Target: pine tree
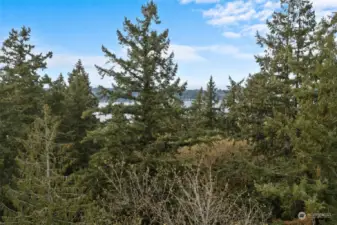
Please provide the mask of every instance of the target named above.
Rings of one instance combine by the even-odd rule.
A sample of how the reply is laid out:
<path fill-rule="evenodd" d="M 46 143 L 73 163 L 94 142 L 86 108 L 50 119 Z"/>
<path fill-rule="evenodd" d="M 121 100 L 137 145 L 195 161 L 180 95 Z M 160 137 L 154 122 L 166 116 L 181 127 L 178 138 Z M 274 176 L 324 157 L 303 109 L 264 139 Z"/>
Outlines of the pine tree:
<path fill-rule="evenodd" d="M 192 103 L 189 109 L 189 138 L 192 139 L 188 142 L 191 144 L 195 144 L 199 142 L 208 142 L 212 141 L 212 138 L 219 134 L 219 118 L 220 108 L 215 108 L 219 102 L 217 91 L 212 75 L 208 83 L 207 84 L 207 88 L 205 92 L 201 87 L 196 98 Z"/>
<path fill-rule="evenodd" d="M 206 107 L 205 106 L 205 102 L 203 98 L 204 94 L 204 91 L 202 87 L 201 87 L 196 97 L 192 102 L 191 106 L 187 109 L 187 117 L 185 121 L 187 128 L 188 131 L 186 137 L 183 138 L 190 144 L 188 145 L 192 145 L 195 144 L 199 142 L 200 137 L 204 135 L 204 131 L 206 122 L 205 111 Z"/>
<path fill-rule="evenodd" d="M 329 20 L 324 18 L 320 23 L 318 31 L 316 33 L 316 62 L 314 65 L 313 76 L 304 78 L 300 91 L 297 94 L 300 107 L 298 116 L 295 123 L 301 132 L 300 138 L 294 133 L 292 136 L 293 140 L 298 162 L 304 166 L 307 177 L 310 181 L 306 191 L 310 193 L 314 182 L 322 184 L 325 189 L 315 190 L 312 194 L 317 198 L 315 204 L 322 207 L 326 207 L 323 211 L 331 211 L 334 215 L 337 210 L 336 205 L 337 196 L 336 191 L 337 185 L 335 177 L 336 159 L 337 156 L 335 152 L 337 142 L 336 123 L 336 114 L 337 106 L 335 100 L 337 96 L 337 81 L 336 77 L 337 69 L 337 62 L 336 58 L 337 50 L 337 43 L 335 38 L 337 31 L 337 14 Z M 311 207 L 316 211 L 319 209 Z"/>
<path fill-rule="evenodd" d="M 281 199 L 281 207 L 285 210 L 284 217 L 291 217 L 290 207 L 293 201 L 299 200 L 304 201 L 314 201 L 314 196 L 310 196 L 310 192 L 303 191 L 308 187 L 304 166 L 298 163 L 294 147 L 293 134 L 297 137 L 301 137 L 301 129 L 294 124 L 301 108 L 299 96 L 295 93 L 299 93 L 303 85 L 303 81 L 314 77 L 313 68 L 315 58 L 313 54 L 315 41 L 313 35 L 316 28 L 315 16 L 311 3 L 305 0 L 281 0 L 281 12 L 274 12 L 272 20 L 266 22 L 270 32 L 264 38 L 257 33 L 257 41 L 262 47 L 266 47 L 264 55 L 256 57 L 257 61 L 261 68 L 260 72 L 249 77 L 243 92 L 240 104 L 236 103 L 235 111 L 230 113 L 238 116 L 236 120 L 243 138 L 252 142 L 256 152 L 260 154 L 260 166 L 251 168 L 259 168 L 257 172 L 263 176 L 256 186 L 259 192 L 270 200 Z M 311 187 L 317 190 L 324 187 L 317 183 Z"/>
<path fill-rule="evenodd" d="M 273 86 L 269 86 L 269 75 L 261 72 L 249 76 L 246 81 L 244 87 L 242 86 L 243 80 L 237 83 L 230 79 L 231 85 L 229 94 L 225 99 L 224 105 L 227 107 L 229 112 L 226 115 L 228 126 L 228 130 L 231 131 L 231 135 L 236 139 L 245 140 L 252 144 L 257 151 L 263 154 L 268 154 L 268 151 L 273 148 L 273 143 L 272 130 L 266 130 L 265 123 L 266 118 L 273 118 L 273 108 L 278 99 L 275 99 L 275 90 Z"/>
<path fill-rule="evenodd" d="M 240 121 L 248 117 L 246 115 L 242 115 L 243 111 L 242 112 L 244 102 L 243 91 L 244 87 L 242 86 L 243 80 L 236 82 L 229 76 L 230 85 L 227 86 L 228 93 L 222 100 L 221 104 L 221 108 L 222 124 L 221 126 L 226 135 L 229 139 L 233 138 L 234 139 L 244 139 L 242 133 L 244 129 L 240 127 Z"/>
<path fill-rule="evenodd" d="M 207 84 L 207 88 L 204 94 L 204 98 L 206 110 L 205 114 L 206 120 L 205 128 L 209 130 L 213 130 L 216 128 L 218 111 L 216 107 L 219 102 L 219 100 L 217 94 L 217 89 L 214 81 L 212 76 L 211 76 L 209 81 Z"/>
<path fill-rule="evenodd" d="M 21 138 L 26 135 L 28 126 L 34 121 L 35 117 L 41 115 L 41 111 L 44 97 L 43 83 L 37 71 L 46 69 L 46 60 L 52 57 L 51 51 L 45 55 L 41 54 L 35 54 L 34 51 L 35 46 L 29 43 L 31 30 L 26 27 L 22 27 L 20 31 L 14 29 L 9 33 L 9 37 L 4 41 L 0 53 L 0 142 L 0 162 L 3 162 L 0 168 L 0 189 L 10 182 L 14 169 L 14 160 L 16 153 L 22 146 L 17 142 L 17 138 Z"/>
<path fill-rule="evenodd" d="M 273 113 L 272 117 L 266 118 L 265 130 L 272 142 L 273 153 L 275 150 L 277 155 L 281 152 L 287 154 L 291 153 L 292 146 L 289 135 L 292 123 L 296 116 L 298 108 L 297 101 L 293 93 L 300 87 L 301 79 L 305 76 L 311 75 L 310 68 L 310 64 L 312 60 L 313 41 L 312 36 L 316 26 L 315 15 L 310 2 L 306 0 L 282 0 L 281 5 L 282 11 L 273 13 L 273 19 L 267 22 L 270 32 L 265 38 L 257 34 L 257 41 L 262 46 L 268 46 L 265 56 L 256 58 L 261 68 L 261 72 L 269 74 L 268 85 L 270 89 L 274 89 L 273 96 Z"/>
<path fill-rule="evenodd" d="M 312 9 L 312 4 L 305 0 L 281 0 L 281 12 L 274 12 L 271 22 L 267 20 L 267 25 L 270 33 L 263 37 L 257 33 L 257 42 L 261 47 L 265 47 L 265 54 L 262 56 L 256 56 L 256 60 L 260 67 L 261 71 L 249 77 L 246 82 L 246 86 L 243 91 L 245 96 L 240 104 L 236 104 L 236 109 L 229 114 L 236 114 L 237 120 L 241 120 L 240 131 L 245 132 L 240 134 L 243 138 L 252 142 L 257 150 L 269 157 L 285 154 L 290 156 L 292 149 L 290 134 L 296 128 L 292 127 L 293 122 L 296 117 L 299 106 L 295 94 L 305 76 L 312 76 L 313 49 L 314 44 L 313 35 L 316 26 L 315 15 Z M 297 128 L 297 136 L 300 132 Z"/>
<path fill-rule="evenodd" d="M 191 124 L 193 128 L 192 129 L 202 128 L 205 124 L 205 105 L 203 99 L 204 91 L 201 87 L 196 97 L 197 98 L 193 100 L 191 105 L 189 109 L 189 115 L 191 119 Z"/>
<path fill-rule="evenodd" d="M 62 116 L 64 113 L 66 108 L 65 103 L 67 85 L 62 74 L 60 74 L 58 78 L 56 80 L 52 82 L 50 81 L 48 82 L 49 86 L 47 90 L 46 91 L 46 99 L 45 103 L 49 105 L 51 109 L 53 115 L 58 116 Z"/>
<path fill-rule="evenodd" d="M 64 92 L 65 95 L 64 100 L 65 109 L 62 116 L 62 121 L 60 129 L 61 133 L 57 139 L 59 142 L 69 146 L 68 153 L 71 160 L 68 163 L 64 162 L 64 171 L 66 175 L 88 166 L 89 158 L 96 150 L 92 142 L 87 142 L 81 143 L 86 136 L 88 131 L 95 129 L 99 121 L 94 115 L 83 118 L 82 114 L 89 109 L 96 108 L 98 107 L 98 99 L 93 94 L 90 86 L 89 75 L 85 70 L 80 59 L 78 60 L 72 72 L 68 74 L 68 81 L 69 85 Z"/>
<path fill-rule="evenodd" d="M 161 23 L 158 16 L 157 6 L 151 1 L 142 7 L 143 19 L 137 19 L 137 23 L 133 24 L 127 17 L 124 22 L 124 26 L 125 34 L 118 30 L 117 34 L 120 44 L 128 49 L 127 59 L 119 58 L 113 53 L 103 46 L 102 49 L 109 61 L 114 63 L 120 67 L 120 70 L 114 69 L 107 69 L 97 66 L 98 72 L 103 76 L 109 76 L 114 78 L 115 82 L 114 86 L 109 98 L 109 109 L 103 109 L 107 112 L 115 111 L 111 108 L 118 107 L 114 103 L 120 99 L 130 100 L 133 104 L 122 104 L 121 109 L 122 113 L 127 114 L 131 122 L 128 129 L 137 134 L 138 138 L 135 142 L 139 143 L 139 149 L 149 146 L 164 138 L 166 143 L 176 139 L 176 126 L 171 126 L 172 120 L 179 119 L 181 108 L 183 104 L 177 95 L 181 95 L 187 84 L 180 85 L 180 79 L 175 79 L 177 69 L 177 65 L 173 63 L 174 53 L 168 54 L 169 43 L 168 36 L 168 29 L 161 33 L 159 33 L 151 28 L 153 24 L 157 25 Z"/>
<path fill-rule="evenodd" d="M 190 110 L 193 112 L 198 113 L 200 114 L 203 110 L 204 106 L 203 105 L 203 97 L 204 91 L 202 87 L 201 87 L 197 94 L 196 98 L 193 100 L 191 105 Z"/>
<path fill-rule="evenodd" d="M 84 218 L 79 218 L 82 201 L 86 198 L 77 187 L 72 183 L 77 181 L 73 177 L 65 178 L 60 172 L 60 168 L 57 167 L 59 147 L 55 141 L 59 122 L 57 118 L 51 116 L 51 109 L 45 104 L 43 118 L 37 118 L 31 127 L 27 138 L 21 141 L 24 147 L 19 153 L 16 159 L 19 171 L 18 175 L 14 178 L 12 188 L 7 188 L 7 195 L 11 200 L 14 205 L 16 210 L 4 218 L 5 224 L 15 223 L 22 224 L 66 224 L 74 222 L 79 222 Z"/>

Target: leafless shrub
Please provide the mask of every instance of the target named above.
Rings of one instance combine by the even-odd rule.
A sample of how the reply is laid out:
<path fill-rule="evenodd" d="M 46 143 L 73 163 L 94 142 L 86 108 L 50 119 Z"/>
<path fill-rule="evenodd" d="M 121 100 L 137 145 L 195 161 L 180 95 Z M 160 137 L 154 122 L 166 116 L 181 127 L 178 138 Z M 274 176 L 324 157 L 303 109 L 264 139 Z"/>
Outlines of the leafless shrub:
<path fill-rule="evenodd" d="M 218 184 L 216 175 L 212 171 L 211 167 L 206 168 L 199 166 L 195 168 L 186 168 L 182 171 L 174 167 L 168 168 L 163 166 L 157 169 L 154 176 L 148 167 L 146 171 L 137 169 L 137 167 L 128 166 L 121 162 L 117 164 L 109 166 L 108 170 L 101 170 L 107 179 L 108 183 L 108 187 L 105 191 L 101 203 L 104 208 L 104 215 L 111 224 L 159 224 L 172 225 L 181 224 L 212 225 L 222 224 L 237 225 L 256 225 L 261 224 L 266 220 L 267 216 L 257 203 L 247 197 L 243 197 L 243 193 L 238 193 L 233 190 L 229 190 L 228 185 L 222 186 Z"/>

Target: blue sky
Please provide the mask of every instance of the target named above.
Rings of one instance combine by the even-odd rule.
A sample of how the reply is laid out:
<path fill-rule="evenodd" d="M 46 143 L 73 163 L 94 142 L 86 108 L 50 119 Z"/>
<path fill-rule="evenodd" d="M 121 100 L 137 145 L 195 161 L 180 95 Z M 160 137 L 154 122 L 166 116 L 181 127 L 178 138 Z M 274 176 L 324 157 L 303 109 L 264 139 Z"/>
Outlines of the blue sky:
<path fill-rule="evenodd" d="M 225 88 L 228 83 L 228 75 L 238 81 L 251 73 L 257 72 L 258 68 L 253 56 L 260 53 L 264 50 L 258 47 L 254 36 L 256 31 L 266 32 L 265 21 L 279 5 L 278 0 L 154 0 L 158 5 L 159 13 L 162 23 L 159 29 L 170 28 L 171 51 L 175 52 L 175 59 L 179 66 L 178 76 L 183 80 L 188 82 L 188 88 L 198 88 L 206 85 L 210 75 L 214 76 L 218 88 Z M 32 28 L 32 41 L 36 46 L 36 50 L 40 52 L 52 51 L 55 55 L 49 62 L 49 68 L 45 72 L 54 78 L 61 72 L 65 75 L 70 71 L 77 60 L 81 59 L 90 75 L 92 85 L 110 86 L 111 80 L 107 79 L 102 80 L 95 70 L 94 65 L 103 65 L 106 61 L 101 51 L 101 46 L 104 45 L 121 56 L 125 55 L 125 51 L 119 46 L 116 36 L 116 29 L 122 29 L 122 24 L 125 16 L 133 21 L 141 15 L 140 8 L 147 0 L 59 0 L 55 1 L 47 0 L 0 0 L 0 40 L 5 39 L 12 28 L 17 29 L 24 25 Z M 314 0 L 314 6 L 318 16 L 326 15 L 337 10 L 337 0 Z"/>

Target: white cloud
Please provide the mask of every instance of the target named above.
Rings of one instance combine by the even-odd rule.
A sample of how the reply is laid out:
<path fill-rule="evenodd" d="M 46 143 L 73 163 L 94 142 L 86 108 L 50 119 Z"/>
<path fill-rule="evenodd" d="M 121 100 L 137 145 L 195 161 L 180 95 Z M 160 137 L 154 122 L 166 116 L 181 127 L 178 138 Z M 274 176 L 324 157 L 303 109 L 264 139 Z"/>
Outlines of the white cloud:
<path fill-rule="evenodd" d="M 225 55 L 229 55 L 235 58 L 244 59 L 251 59 L 253 58 L 253 54 L 244 53 L 240 51 L 240 49 L 232 45 L 212 45 L 208 46 L 204 46 L 196 47 L 194 48 L 198 51 L 203 51 L 208 52 Z"/>
<path fill-rule="evenodd" d="M 218 25 L 216 26 L 223 25 L 232 24 L 241 21 L 246 21 L 253 17 L 256 12 L 251 1 L 247 1 L 239 0 L 240 1 L 235 1 L 226 3 L 225 5 L 219 4 L 218 3 L 215 7 L 208 10 L 203 11 L 203 16 L 208 19 L 208 23 L 212 25 Z"/>
<path fill-rule="evenodd" d="M 203 11 L 203 16 L 208 19 L 208 23 L 215 25 L 222 25 L 227 24 L 233 22 L 246 21 L 262 17 L 266 17 L 270 16 L 274 9 L 278 7 L 279 3 L 274 1 L 270 1 L 264 2 L 266 1 L 257 0 L 254 2 L 251 0 L 237 0 L 235 1 L 231 1 L 224 4 L 218 4 L 213 8 Z"/>
<path fill-rule="evenodd" d="M 206 61 L 206 59 L 200 55 L 199 54 L 196 49 L 190 46 L 186 45 L 171 44 L 170 47 L 169 52 L 171 52 L 173 51 L 175 56 L 175 60 L 179 62 L 199 62 Z"/>
<path fill-rule="evenodd" d="M 208 60 L 201 54 L 204 53 L 209 53 L 227 55 L 231 56 L 234 58 L 245 59 L 249 58 L 253 59 L 253 54 L 241 52 L 242 51 L 238 48 L 232 45 L 214 45 L 198 46 L 180 45 L 176 44 L 172 44 L 170 47 L 169 52 L 173 51 L 175 55 L 175 60 L 179 63 L 193 63 L 204 62 Z"/>
<path fill-rule="evenodd" d="M 73 67 L 80 58 L 81 60 L 85 66 L 90 67 L 94 67 L 95 63 L 96 64 L 100 65 L 105 63 L 106 60 L 104 56 L 83 56 L 67 54 L 54 54 L 52 58 L 48 60 L 48 67 L 50 68 L 67 67 L 72 65 Z"/>
<path fill-rule="evenodd" d="M 217 4 L 213 7 L 207 10 L 202 11 L 203 18 L 206 18 L 208 24 L 215 26 L 219 26 L 227 29 L 232 28 L 232 31 L 228 32 L 229 31 L 224 32 L 223 35 L 228 38 L 237 38 L 245 36 L 254 36 L 257 30 L 261 33 L 265 33 L 266 29 L 265 22 L 280 5 L 279 1 L 273 0 L 233 0 L 223 4 Z"/>
<path fill-rule="evenodd" d="M 266 24 L 264 23 L 259 23 L 261 24 L 257 24 L 245 26 L 243 27 L 241 32 L 246 35 L 254 36 L 255 35 L 257 31 L 261 34 L 265 34 L 268 30 L 268 28 Z"/>
<path fill-rule="evenodd" d="M 223 35 L 224 36 L 228 38 L 237 38 L 241 37 L 241 34 L 240 33 L 230 32 L 224 32 Z"/>
<path fill-rule="evenodd" d="M 104 66 L 107 60 L 104 56 L 95 55 L 91 55 L 82 56 L 78 54 L 64 53 L 55 53 L 52 59 L 48 60 L 48 69 L 47 73 L 56 77 L 61 72 L 65 75 L 72 70 L 72 69 L 78 60 L 80 58 L 86 70 L 90 76 L 90 80 L 93 86 L 101 85 L 106 86 L 111 86 L 112 80 L 111 78 L 106 78 L 102 79 L 98 74 L 96 69 L 94 65 Z M 253 59 L 253 54 L 244 53 L 238 48 L 234 46 L 230 45 L 219 45 L 197 46 L 190 46 L 186 45 L 172 44 L 169 49 L 169 52 L 175 52 L 175 61 L 181 64 L 195 63 L 206 62 L 207 60 L 203 55 L 204 53 L 213 54 L 220 54 L 239 59 Z M 120 50 L 118 55 L 122 57 L 126 57 L 126 49 Z M 114 68 L 118 70 L 118 67 Z M 51 74 L 50 71 L 54 72 Z M 105 66 L 109 67 L 108 65 Z"/>
<path fill-rule="evenodd" d="M 316 21 L 319 22 L 322 17 L 324 17 L 331 16 L 333 12 L 331 11 L 333 10 L 320 10 L 316 12 Z"/>
<path fill-rule="evenodd" d="M 55 47 L 56 51 L 53 51 L 53 57 L 50 59 L 48 59 L 48 70 L 45 72 L 55 78 L 61 73 L 66 76 L 68 72 L 71 71 L 78 60 L 81 59 L 82 62 L 85 69 L 89 74 L 90 80 L 92 85 L 95 86 L 101 85 L 106 86 L 111 86 L 112 78 L 104 77 L 106 78 L 101 79 L 95 67 L 95 65 L 106 67 L 112 66 L 110 65 L 105 65 L 107 62 L 107 58 L 102 55 L 82 55 L 65 51 L 61 48 Z M 207 60 L 200 55 L 198 51 L 193 47 L 186 45 L 182 45 L 172 44 L 170 47 L 169 52 L 175 52 L 175 60 L 179 63 L 185 63 L 202 62 Z M 127 57 L 127 49 L 124 48 L 117 51 L 117 55 L 123 58 Z M 34 50 L 37 52 L 47 52 L 45 47 Z M 48 48 L 53 50 L 52 46 L 48 46 Z M 114 69 L 119 69 L 118 64 Z"/>
<path fill-rule="evenodd" d="M 337 8 L 337 1 L 335 0 L 312 0 L 314 8 L 318 10 L 322 10 L 327 9 Z"/>
<path fill-rule="evenodd" d="M 267 9 L 273 9 L 271 10 L 277 9 L 280 5 L 280 3 L 278 2 L 268 1 L 264 4 L 264 8 Z M 264 2 L 259 2 L 262 3 Z"/>
<path fill-rule="evenodd" d="M 197 4 L 206 3 L 216 3 L 220 1 L 221 0 L 180 0 L 178 1 L 182 4 L 186 4 L 191 3 L 193 2 Z"/>
<path fill-rule="evenodd" d="M 316 18 L 318 22 L 322 17 L 330 16 L 335 12 L 337 11 L 337 1 L 335 0 L 313 0 L 313 5 L 316 11 Z"/>
<path fill-rule="evenodd" d="M 47 74 L 52 75 L 50 76 L 56 77 L 61 72 L 65 77 L 72 70 L 78 60 L 80 59 L 85 69 L 89 74 L 90 81 L 93 86 L 101 85 L 110 86 L 111 80 L 110 78 L 106 78 L 102 79 L 98 74 L 97 70 L 94 65 L 104 66 L 107 60 L 104 56 L 86 55 L 80 55 L 68 53 L 54 53 L 52 58 L 48 60 L 48 67 Z"/>
<path fill-rule="evenodd" d="M 226 29 L 226 31 L 222 35 L 228 38 L 237 38 L 245 36 L 254 36 L 257 32 L 264 33 L 268 30 L 264 22 L 271 17 L 274 11 L 280 8 L 280 0 L 230 0 L 223 3 L 219 3 L 206 10 L 202 10 L 202 14 L 208 24 Z M 315 12 L 318 20 L 324 16 L 331 15 L 333 11 L 337 11 L 337 0 L 312 0 Z M 232 27 L 232 32 L 227 30 Z"/>
<path fill-rule="evenodd" d="M 72 52 L 60 46 L 47 45 L 46 42 L 42 40 L 34 38 L 32 42 L 36 47 L 34 50 L 35 53 L 45 53 L 49 51 L 53 51 L 53 57 L 48 60 L 48 69 L 42 72 L 42 74 L 46 73 L 54 79 L 61 73 L 67 78 L 67 74 L 72 71 L 76 63 L 80 58 L 86 71 L 89 73 L 90 81 L 93 86 L 102 85 L 110 88 L 113 81 L 112 78 L 107 78 L 101 79 L 95 67 L 97 65 L 109 68 L 112 65 L 104 65 L 107 63 L 107 59 L 102 53 L 92 54 L 87 54 Z M 174 52 L 175 55 L 174 59 L 180 66 L 179 68 L 183 67 L 187 68 L 187 75 L 191 69 L 191 64 L 198 67 L 203 68 L 203 66 L 199 63 L 205 63 L 212 66 L 212 61 L 208 61 L 206 57 L 211 57 L 217 54 L 223 55 L 230 58 L 247 59 L 253 59 L 253 55 L 243 52 L 237 47 L 229 45 L 216 45 L 194 46 L 179 44 L 171 44 L 168 52 Z M 108 48 L 119 56 L 123 58 L 127 56 L 127 49 L 117 49 L 112 46 L 108 47 Z M 190 82 L 194 82 L 201 84 L 205 82 L 197 82 L 196 80 L 189 78 L 189 88 L 190 86 Z M 197 72 L 201 73 L 198 68 Z M 114 69 L 118 69 L 117 65 Z M 182 80 L 183 78 L 187 77 L 181 76 Z M 180 75 L 181 68 L 179 73 Z"/>

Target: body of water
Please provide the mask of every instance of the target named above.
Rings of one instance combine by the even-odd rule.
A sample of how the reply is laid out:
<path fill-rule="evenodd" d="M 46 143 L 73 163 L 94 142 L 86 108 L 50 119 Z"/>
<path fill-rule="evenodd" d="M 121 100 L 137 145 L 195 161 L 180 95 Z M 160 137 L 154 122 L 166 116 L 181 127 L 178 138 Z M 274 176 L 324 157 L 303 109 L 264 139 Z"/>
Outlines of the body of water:
<path fill-rule="evenodd" d="M 111 115 L 99 115 L 97 112 L 96 115 L 100 120 L 100 121 L 104 121 L 111 118 Z M 185 108 L 186 107 L 190 107 L 192 103 L 192 100 L 188 100 L 184 101 Z M 105 102 L 100 102 L 99 105 L 99 107 L 104 107 L 109 103 Z M 133 104 L 129 102 L 128 102 L 124 102 L 124 104 Z M 217 105 L 220 106 L 220 103 Z"/>

